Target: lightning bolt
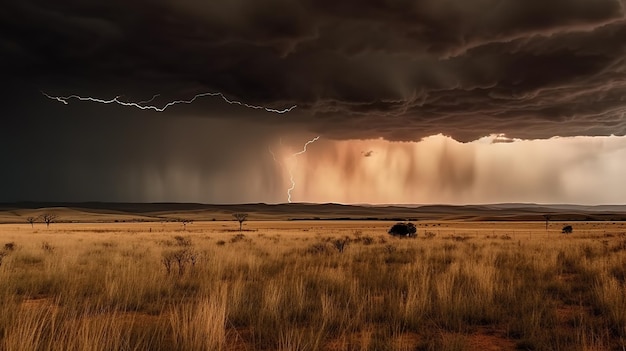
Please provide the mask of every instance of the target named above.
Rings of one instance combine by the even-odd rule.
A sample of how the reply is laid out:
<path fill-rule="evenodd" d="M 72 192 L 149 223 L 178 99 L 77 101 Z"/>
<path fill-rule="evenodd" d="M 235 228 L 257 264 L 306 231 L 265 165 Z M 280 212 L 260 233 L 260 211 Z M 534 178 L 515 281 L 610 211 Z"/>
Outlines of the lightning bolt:
<path fill-rule="evenodd" d="M 161 107 L 150 105 L 160 94 L 156 94 L 149 100 L 136 102 L 119 100 L 123 96 L 117 96 L 109 100 L 92 97 L 86 97 L 77 95 L 61 96 L 52 96 L 41 90 L 42 95 L 48 98 L 59 102 L 68 105 L 70 100 L 74 99 L 76 100 L 93 102 L 105 104 L 116 104 L 128 107 L 134 107 L 143 110 L 150 110 L 158 112 L 162 112 L 172 106 L 179 104 L 191 104 L 199 98 L 210 96 L 220 96 L 226 103 L 242 106 L 247 108 L 263 110 L 267 112 L 282 114 L 288 113 L 297 107 L 296 105 L 280 110 L 261 106 L 253 105 L 238 101 L 229 99 L 220 92 L 210 92 L 198 94 L 188 100 L 176 100 L 169 102 Z M 320 135 L 305 143 L 302 150 L 292 154 L 289 158 L 291 164 L 286 168 L 290 177 L 291 186 L 287 190 L 287 194 L 288 202 L 291 203 L 291 192 L 296 188 L 296 183 L 294 178 L 293 171 L 297 163 L 297 157 L 303 154 L 307 151 L 307 146 L 320 139 Z M 269 145 L 268 150 L 274 159 L 282 168 L 283 164 L 276 157 L 276 156 Z M 281 137 L 279 145 L 283 145 Z"/>
<path fill-rule="evenodd" d="M 53 96 L 41 91 L 44 96 L 48 98 L 62 103 L 66 105 L 69 104 L 69 100 L 74 99 L 81 101 L 87 101 L 105 104 L 118 104 L 124 106 L 137 108 L 143 110 L 152 110 L 158 112 L 162 112 L 172 106 L 179 104 L 190 104 L 199 98 L 210 96 L 219 96 L 227 103 L 241 106 L 253 109 L 258 109 L 273 113 L 282 114 L 288 113 L 297 107 L 296 105 L 280 110 L 261 106 L 253 105 L 238 101 L 228 99 L 226 96 L 219 92 L 210 92 L 198 94 L 188 100 L 176 100 L 169 102 L 162 107 L 158 107 L 154 105 L 147 105 L 159 96 L 159 94 L 153 96 L 151 100 L 136 102 L 120 100 L 121 96 L 117 96 L 114 98 L 109 100 L 91 97 L 85 97 L 77 95 L 72 95 L 64 97 L 57 96 Z"/>
<path fill-rule="evenodd" d="M 292 203 L 292 191 L 296 188 L 296 183 L 294 178 L 293 171 L 297 163 L 297 157 L 305 153 L 306 153 L 308 146 L 313 143 L 320 139 L 320 135 L 310 140 L 305 143 L 301 151 L 296 152 L 290 155 L 288 159 L 290 161 L 288 166 L 286 167 L 288 172 L 291 185 L 287 190 L 287 197 L 288 203 Z M 270 145 L 267 149 L 272 156 L 275 162 L 277 162 L 282 168 L 283 165 L 276 157 L 275 153 L 272 150 Z M 282 139 L 281 144 L 282 146 Z"/>
<path fill-rule="evenodd" d="M 296 185 L 293 175 L 293 169 L 297 163 L 297 156 L 301 155 L 305 153 L 306 153 L 308 145 L 313 143 L 319 140 L 320 136 L 318 136 L 310 140 L 305 143 L 302 150 L 293 154 L 290 158 L 294 161 L 290 163 L 292 164 L 288 168 L 288 172 L 290 176 L 291 187 L 287 189 L 288 201 L 290 204 L 291 202 L 291 192 L 295 189 Z"/>

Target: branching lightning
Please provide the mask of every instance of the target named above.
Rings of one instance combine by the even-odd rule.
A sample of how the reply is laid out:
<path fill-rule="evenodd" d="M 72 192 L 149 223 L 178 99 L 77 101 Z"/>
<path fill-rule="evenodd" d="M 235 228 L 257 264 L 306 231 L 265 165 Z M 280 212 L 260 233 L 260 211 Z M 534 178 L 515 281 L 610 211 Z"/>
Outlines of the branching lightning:
<path fill-rule="evenodd" d="M 229 99 L 220 92 L 210 93 L 212 92 L 198 94 L 188 100 L 176 100 L 169 102 L 162 107 L 158 107 L 154 105 L 147 105 L 159 96 L 159 94 L 153 96 L 151 100 L 136 102 L 120 100 L 121 96 L 117 96 L 114 98 L 109 100 L 90 97 L 85 97 L 77 95 L 72 95 L 64 97 L 52 96 L 42 91 L 41 93 L 48 98 L 62 103 L 67 105 L 72 98 L 81 101 L 87 101 L 105 104 L 118 104 L 123 106 L 134 107 L 143 110 L 152 110 L 158 112 L 162 112 L 173 105 L 182 104 L 191 104 L 198 98 L 210 96 L 219 96 L 227 103 L 241 106 L 253 109 L 261 109 L 271 113 L 284 114 L 291 111 L 297 107 L 296 105 L 280 110 L 262 106 L 252 105 L 238 101 Z"/>
<path fill-rule="evenodd" d="M 123 106 L 137 108 L 143 110 L 150 110 L 158 112 L 162 112 L 172 106 L 179 104 L 190 104 L 199 98 L 210 96 L 220 96 L 226 103 L 242 106 L 247 108 L 263 110 L 271 113 L 284 114 L 290 112 L 298 106 L 296 105 L 280 110 L 262 106 L 252 105 L 242 102 L 228 99 L 226 96 L 219 92 L 212 93 L 210 92 L 198 94 L 188 100 L 175 100 L 167 103 L 161 107 L 150 105 L 161 94 L 157 94 L 148 100 L 135 102 L 121 100 L 122 96 L 117 96 L 109 100 L 92 97 L 86 97 L 77 95 L 61 96 L 53 96 L 41 91 L 44 96 L 50 99 L 55 100 L 66 105 L 73 99 L 81 101 L 86 101 L 107 104 L 117 104 Z M 286 168 L 290 178 L 291 185 L 287 190 L 287 201 L 291 203 L 292 192 L 295 188 L 296 184 L 293 173 L 294 169 L 297 164 L 297 157 L 305 153 L 309 145 L 320 139 L 320 135 L 306 142 L 301 150 L 290 155 L 288 158 L 289 163 Z M 274 160 L 283 168 L 284 162 L 279 161 L 269 145 L 268 150 Z M 283 145 L 281 137 L 280 142 L 281 148 Z"/>
<path fill-rule="evenodd" d="M 301 150 L 292 154 L 288 158 L 288 165 L 286 168 L 289 175 L 290 183 L 291 181 L 291 186 L 287 190 L 287 197 L 288 203 L 292 203 L 292 191 L 296 188 L 296 183 L 294 178 L 293 171 L 297 163 L 297 157 L 307 152 L 307 146 L 313 143 L 320 139 L 320 136 L 318 136 L 306 142 Z M 283 163 L 279 161 L 276 157 L 275 153 L 274 153 L 269 145 L 268 150 L 275 162 L 277 162 L 282 168 Z M 281 144 L 282 146 L 282 139 Z"/>

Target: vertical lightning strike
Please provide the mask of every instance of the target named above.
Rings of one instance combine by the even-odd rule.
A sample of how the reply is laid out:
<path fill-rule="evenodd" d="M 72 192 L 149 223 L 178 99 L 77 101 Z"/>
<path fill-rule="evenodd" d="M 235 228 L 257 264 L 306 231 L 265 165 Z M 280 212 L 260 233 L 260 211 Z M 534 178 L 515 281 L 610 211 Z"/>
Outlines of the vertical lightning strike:
<path fill-rule="evenodd" d="M 292 203 L 291 196 L 292 198 L 291 192 L 296 188 L 296 183 L 294 178 L 293 171 L 297 163 L 297 157 L 305 153 L 307 150 L 308 145 L 313 143 L 320 139 L 320 135 L 310 140 L 305 143 L 302 150 L 292 154 L 287 158 L 288 162 L 288 166 L 286 168 L 289 175 L 291 186 L 287 190 L 287 197 L 288 203 Z M 281 168 L 284 167 L 284 163 L 278 160 L 270 145 L 268 147 L 268 151 L 272 156 L 273 160 L 281 166 Z M 280 144 L 282 147 L 282 137 L 280 140 Z"/>
<path fill-rule="evenodd" d="M 121 96 L 117 96 L 114 98 L 109 100 L 90 97 L 84 97 L 77 95 L 72 95 L 64 97 L 52 96 L 42 91 L 41 92 L 44 96 L 50 99 L 55 100 L 64 104 L 69 104 L 68 100 L 75 99 L 81 101 L 87 101 L 105 104 L 118 104 L 124 106 L 137 108 L 143 110 L 152 110 L 158 112 L 162 112 L 173 105 L 182 104 L 191 104 L 198 98 L 210 96 L 220 96 L 225 102 L 253 109 L 261 109 L 271 113 L 284 114 L 298 107 L 296 105 L 280 110 L 262 106 L 252 105 L 242 102 L 228 99 L 226 96 L 219 92 L 210 92 L 198 94 L 188 100 L 176 100 L 169 102 L 162 107 L 158 107 L 154 105 L 146 105 L 153 101 L 159 94 L 155 95 L 152 99 L 146 101 L 132 102 L 124 101 L 120 100 Z"/>
<path fill-rule="evenodd" d="M 305 153 L 306 153 L 308 145 L 313 143 L 320 139 L 320 135 L 310 140 L 305 143 L 302 150 L 291 155 L 289 158 L 291 161 L 287 168 L 290 178 L 291 186 L 287 190 L 288 203 L 291 203 L 291 192 L 295 189 L 296 185 L 293 174 L 293 171 L 297 162 L 297 157 Z"/>

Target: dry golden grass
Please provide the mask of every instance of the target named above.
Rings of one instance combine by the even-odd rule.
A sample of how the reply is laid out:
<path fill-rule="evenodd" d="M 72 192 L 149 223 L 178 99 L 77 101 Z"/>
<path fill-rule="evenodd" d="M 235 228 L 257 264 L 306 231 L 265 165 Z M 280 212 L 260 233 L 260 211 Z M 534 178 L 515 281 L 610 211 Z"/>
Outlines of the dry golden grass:
<path fill-rule="evenodd" d="M 397 239 L 385 234 L 392 222 L 338 221 L 247 222 L 241 236 L 236 221 L 190 223 L 185 230 L 177 223 L 52 224 L 48 230 L 42 225 L 0 225 L 0 251 L 4 252 L 0 267 L 0 350 L 471 350 L 623 350 L 626 346 L 626 225 L 620 222 L 574 223 L 574 235 L 560 235 L 561 223 L 552 223 L 547 232 L 543 222 L 511 223 L 420 222 L 417 239 Z M 342 252 L 337 240 L 350 239 Z"/>

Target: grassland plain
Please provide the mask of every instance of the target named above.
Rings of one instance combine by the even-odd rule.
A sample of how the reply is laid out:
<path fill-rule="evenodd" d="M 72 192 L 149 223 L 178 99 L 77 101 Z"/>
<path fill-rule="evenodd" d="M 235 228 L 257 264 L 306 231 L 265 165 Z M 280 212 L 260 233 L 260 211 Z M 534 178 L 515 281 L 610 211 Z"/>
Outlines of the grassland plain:
<path fill-rule="evenodd" d="M 544 222 L 419 222 L 417 239 L 397 239 L 385 234 L 392 222 L 372 221 L 250 221 L 240 234 L 237 223 L 217 221 L 188 224 L 185 229 L 178 223 L 148 223 L 52 224 L 48 230 L 43 224 L 0 224 L 0 350 L 473 350 L 626 350 L 626 224 L 619 222 L 573 223 L 573 235 L 559 234 L 563 223 L 551 223 L 547 231 Z"/>

